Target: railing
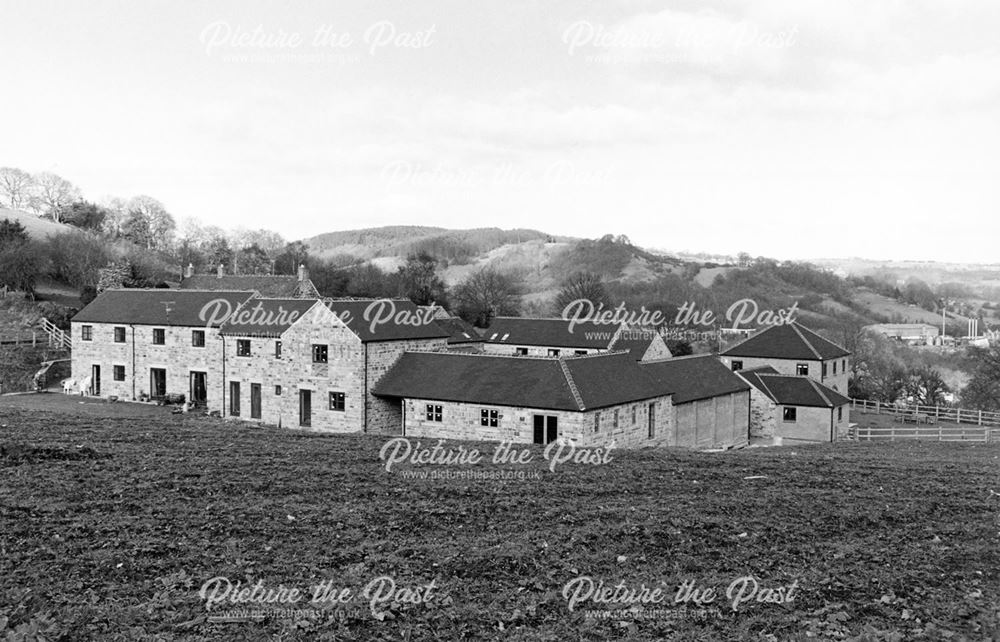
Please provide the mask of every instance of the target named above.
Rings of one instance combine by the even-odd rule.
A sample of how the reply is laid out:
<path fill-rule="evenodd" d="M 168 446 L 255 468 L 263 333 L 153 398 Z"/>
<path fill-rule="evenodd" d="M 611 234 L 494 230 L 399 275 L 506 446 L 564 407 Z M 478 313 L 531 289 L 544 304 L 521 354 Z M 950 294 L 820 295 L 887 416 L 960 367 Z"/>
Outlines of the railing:
<path fill-rule="evenodd" d="M 1000 436 L 1000 430 L 983 427 L 944 427 L 939 425 L 932 427 L 885 427 L 855 426 L 850 429 L 849 436 L 852 440 L 868 441 L 926 440 L 948 442 L 987 443 L 996 443 Z"/>
<path fill-rule="evenodd" d="M 58 347 L 68 350 L 72 350 L 72 341 L 70 335 L 58 327 L 47 319 L 43 317 L 40 322 L 42 329 L 48 336 L 49 344 Z"/>
<path fill-rule="evenodd" d="M 980 426 L 1000 426 L 1000 412 L 996 412 L 966 409 L 943 406 L 933 406 L 913 404 L 901 405 L 890 404 L 875 401 L 852 399 L 851 404 L 852 410 L 890 415 L 904 420 L 911 419 L 916 423 L 938 423 L 942 421 Z"/>

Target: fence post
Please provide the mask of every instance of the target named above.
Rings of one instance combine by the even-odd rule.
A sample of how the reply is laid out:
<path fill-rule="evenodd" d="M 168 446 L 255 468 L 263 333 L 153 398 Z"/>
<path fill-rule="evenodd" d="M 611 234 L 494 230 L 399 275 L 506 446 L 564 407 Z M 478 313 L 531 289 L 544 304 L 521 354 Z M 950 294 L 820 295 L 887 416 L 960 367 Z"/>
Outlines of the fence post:
<path fill-rule="evenodd" d="M 943 437 L 943 432 L 942 428 L 940 424 L 938 424 L 938 442 L 942 441 Z"/>
<path fill-rule="evenodd" d="M 875 414 L 880 414 L 880 403 L 877 399 L 875 402 Z"/>
<path fill-rule="evenodd" d="M 938 422 L 940 421 L 940 407 L 936 403 L 935 408 L 935 421 Z"/>
<path fill-rule="evenodd" d="M 978 415 L 978 425 L 982 426 L 982 410 L 979 410 Z"/>

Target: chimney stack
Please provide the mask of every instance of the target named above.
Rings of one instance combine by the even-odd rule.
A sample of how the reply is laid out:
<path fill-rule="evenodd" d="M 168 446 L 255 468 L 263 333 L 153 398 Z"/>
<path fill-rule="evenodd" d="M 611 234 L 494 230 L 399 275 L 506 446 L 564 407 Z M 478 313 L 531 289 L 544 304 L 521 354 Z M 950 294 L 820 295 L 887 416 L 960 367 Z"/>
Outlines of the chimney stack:
<path fill-rule="evenodd" d="M 308 275 L 308 271 L 304 264 L 300 264 L 298 268 L 298 281 L 301 282 L 305 281 Z"/>
<path fill-rule="evenodd" d="M 186 279 L 191 278 L 194 274 L 194 268 L 192 263 L 189 263 L 189 264 L 185 270 L 184 274 L 184 278 Z"/>
<path fill-rule="evenodd" d="M 221 279 L 224 275 L 224 265 L 225 264 L 221 263 L 218 265 L 217 272 L 217 278 Z"/>

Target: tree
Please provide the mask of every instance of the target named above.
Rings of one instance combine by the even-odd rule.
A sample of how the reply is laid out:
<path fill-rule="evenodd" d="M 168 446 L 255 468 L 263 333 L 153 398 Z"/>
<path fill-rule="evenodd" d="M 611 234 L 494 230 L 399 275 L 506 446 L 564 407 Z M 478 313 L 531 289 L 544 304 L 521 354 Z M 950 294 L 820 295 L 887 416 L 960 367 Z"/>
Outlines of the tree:
<path fill-rule="evenodd" d="M 969 353 L 975 364 L 973 374 L 969 382 L 961 392 L 962 405 L 976 409 L 995 412 L 1000 410 L 1000 345 L 995 345 L 988 348 L 970 348 Z"/>
<path fill-rule="evenodd" d="M 0 249 L 10 246 L 15 246 L 25 244 L 30 240 L 27 232 L 23 225 L 18 221 L 12 221 L 6 217 L 0 223 Z"/>
<path fill-rule="evenodd" d="M 76 230 L 50 236 L 47 243 L 48 255 L 51 263 L 49 269 L 51 277 L 78 288 L 87 285 L 96 285 L 98 280 L 98 270 L 108 263 L 108 252 L 103 242 L 92 236 Z"/>
<path fill-rule="evenodd" d="M 249 246 L 241 249 L 234 254 L 234 273 L 238 271 L 239 274 L 269 274 L 271 270 L 271 261 L 266 252 L 254 243 Z"/>
<path fill-rule="evenodd" d="M 676 357 L 690 355 L 694 353 L 691 345 L 688 341 L 671 339 L 666 341 L 669 350 L 672 356 Z"/>
<path fill-rule="evenodd" d="M 465 320 L 481 328 L 488 327 L 495 316 L 510 316 L 519 314 L 519 300 L 522 287 L 519 279 L 513 275 L 500 272 L 490 267 L 484 267 L 471 274 L 461 283 L 455 287 L 452 294 L 456 305 L 457 314 Z"/>
<path fill-rule="evenodd" d="M 586 300 L 591 302 L 595 309 L 601 305 L 611 307 L 611 301 L 604 284 L 599 275 L 589 272 L 577 272 L 564 281 L 555 302 L 556 314 L 562 314 L 566 307 L 575 301 Z"/>
<path fill-rule="evenodd" d="M 107 213 L 105 209 L 93 203 L 85 201 L 78 201 L 73 203 L 60 214 L 60 219 L 73 226 L 83 229 L 98 231 L 102 230 Z"/>
<path fill-rule="evenodd" d="M 231 271 L 232 267 L 234 254 L 229 244 L 228 239 L 223 236 L 218 236 L 213 238 L 208 242 L 206 256 L 210 266 L 217 267 L 220 265 L 228 266 Z"/>
<path fill-rule="evenodd" d="M 102 227 L 102 231 L 108 236 L 114 239 L 123 237 L 123 230 L 128 216 L 127 203 L 122 199 L 117 197 L 113 197 L 104 201 L 102 205 L 105 212 L 105 217 Z"/>
<path fill-rule="evenodd" d="M 153 242 L 153 235 L 147 219 L 139 211 L 130 211 L 122 225 L 121 232 L 122 237 L 132 242 L 141 247 L 148 249 L 152 248 Z"/>
<path fill-rule="evenodd" d="M 427 253 L 420 253 L 408 257 L 406 264 L 397 271 L 400 293 L 418 305 L 428 305 L 435 304 L 447 307 L 447 298 L 446 287 L 443 281 L 437 274 L 438 261 Z"/>
<path fill-rule="evenodd" d="M 911 369 L 905 383 L 905 391 L 907 395 L 913 398 L 915 403 L 922 405 L 936 405 L 943 404 L 945 394 L 950 392 L 950 388 L 944 381 L 939 371 L 929 366 Z"/>
<path fill-rule="evenodd" d="M 32 194 L 35 184 L 34 178 L 28 173 L 20 169 L 11 167 L 1 167 L 0 172 L 0 204 L 15 210 L 22 210 L 29 207 Z"/>
<path fill-rule="evenodd" d="M 39 214 L 48 216 L 57 222 L 61 222 L 61 217 L 63 213 L 72 203 L 82 199 L 79 189 L 69 181 L 51 172 L 42 172 L 35 176 L 35 185 L 32 196 L 29 202 L 29 207 Z"/>
<path fill-rule="evenodd" d="M 174 219 L 167 211 L 163 204 L 154 198 L 144 195 L 138 195 L 129 200 L 128 205 L 131 220 L 135 214 L 145 220 L 145 225 L 148 230 L 145 248 L 150 249 L 164 249 L 170 246 L 176 226 Z"/>
<path fill-rule="evenodd" d="M 307 264 L 309 260 L 309 255 L 308 248 L 302 241 L 296 241 L 286 245 L 284 249 L 275 259 L 275 274 L 281 274 L 292 275 L 297 274 L 299 265 Z"/>
<path fill-rule="evenodd" d="M 861 399 L 870 399 L 892 404 L 904 393 L 908 379 L 908 372 L 903 362 L 895 355 L 891 342 L 885 337 L 873 332 L 865 331 L 858 336 L 854 355 L 851 361 L 851 375 L 849 383 L 849 396 Z"/>
<path fill-rule="evenodd" d="M 41 253 L 31 242 L 7 246 L 0 250 L 0 284 L 14 290 L 33 293 L 37 277 L 43 268 Z"/>

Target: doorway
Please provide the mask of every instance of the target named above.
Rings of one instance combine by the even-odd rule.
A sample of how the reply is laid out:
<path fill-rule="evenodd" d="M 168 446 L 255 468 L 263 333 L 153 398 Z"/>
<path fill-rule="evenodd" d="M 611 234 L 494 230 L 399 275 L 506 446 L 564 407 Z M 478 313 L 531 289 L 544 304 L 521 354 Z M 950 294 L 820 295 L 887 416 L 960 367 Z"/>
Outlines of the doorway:
<path fill-rule="evenodd" d="M 202 406 L 207 404 L 207 373 L 203 372 L 196 372 L 192 371 L 190 374 L 190 393 L 189 400 L 196 405 Z"/>
<path fill-rule="evenodd" d="M 533 418 L 534 437 L 533 442 L 536 444 L 545 445 L 558 439 L 558 419 L 556 416 L 544 415 L 534 415 Z"/>
<path fill-rule="evenodd" d="M 251 419 L 261 419 L 261 384 L 256 383 L 252 383 L 250 387 Z"/>
<path fill-rule="evenodd" d="M 311 426 L 311 390 L 299 390 L 299 422 L 300 426 L 307 427 Z"/>
<path fill-rule="evenodd" d="M 166 394 L 166 369 L 160 368 L 150 368 L 150 396 L 155 399 L 164 397 Z"/>
<path fill-rule="evenodd" d="M 101 392 L 101 370 L 100 365 L 92 365 L 92 372 L 91 376 L 92 380 L 90 394 L 96 396 L 100 396 Z"/>

